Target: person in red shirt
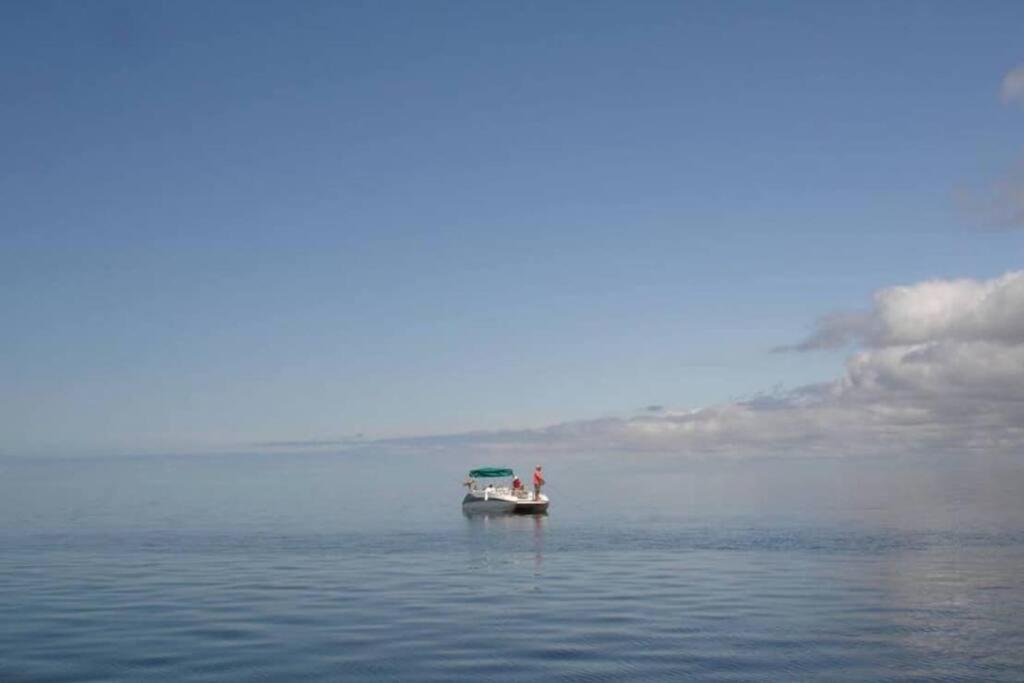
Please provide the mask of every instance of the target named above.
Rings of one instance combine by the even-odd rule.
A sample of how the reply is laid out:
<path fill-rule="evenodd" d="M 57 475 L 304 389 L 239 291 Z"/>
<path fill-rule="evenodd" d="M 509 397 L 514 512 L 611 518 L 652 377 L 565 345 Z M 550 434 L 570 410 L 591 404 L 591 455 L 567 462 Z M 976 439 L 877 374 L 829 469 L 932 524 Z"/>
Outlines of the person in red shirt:
<path fill-rule="evenodd" d="M 522 483 L 519 477 L 515 476 L 512 482 L 512 487 L 513 491 L 517 492 L 522 489 Z"/>
<path fill-rule="evenodd" d="M 533 474 L 533 480 L 535 500 L 539 500 L 542 486 L 545 482 L 542 472 L 542 465 L 537 465 Z"/>

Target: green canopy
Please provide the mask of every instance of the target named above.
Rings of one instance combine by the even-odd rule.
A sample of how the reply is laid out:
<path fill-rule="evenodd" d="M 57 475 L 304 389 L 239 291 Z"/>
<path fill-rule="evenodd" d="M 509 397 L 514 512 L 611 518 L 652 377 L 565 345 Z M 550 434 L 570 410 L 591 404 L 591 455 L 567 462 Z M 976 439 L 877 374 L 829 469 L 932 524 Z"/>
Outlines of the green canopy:
<path fill-rule="evenodd" d="M 513 470 L 504 468 L 491 468 L 487 467 L 483 468 L 474 469 L 469 472 L 469 477 L 475 478 L 510 477 L 514 475 Z"/>

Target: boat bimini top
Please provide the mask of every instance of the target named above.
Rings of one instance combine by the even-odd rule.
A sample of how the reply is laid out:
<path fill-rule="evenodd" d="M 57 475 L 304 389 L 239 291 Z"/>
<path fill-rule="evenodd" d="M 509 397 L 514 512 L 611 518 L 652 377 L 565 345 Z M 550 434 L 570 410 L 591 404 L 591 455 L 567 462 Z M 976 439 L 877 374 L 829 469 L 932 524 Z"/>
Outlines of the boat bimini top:
<path fill-rule="evenodd" d="M 471 470 L 469 473 L 469 477 L 474 478 L 488 478 L 511 477 L 515 475 L 512 469 L 502 468 L 484 467 Z"/>

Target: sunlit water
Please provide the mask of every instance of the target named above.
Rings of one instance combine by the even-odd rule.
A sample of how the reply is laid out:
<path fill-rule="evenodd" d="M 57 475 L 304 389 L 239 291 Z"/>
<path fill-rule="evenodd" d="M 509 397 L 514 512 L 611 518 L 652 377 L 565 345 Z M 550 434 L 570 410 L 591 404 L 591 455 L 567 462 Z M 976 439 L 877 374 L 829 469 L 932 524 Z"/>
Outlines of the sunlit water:
<path fill-rule="evenodd" d="M 669 459 L 553 457 L 544 462 L 553 504 L 547 517 L 464 518 L 459 482 L 470 465 L 512 465 L 527 474 L 534 463 L 427 457 L 303 456 L 0 461 L 0 681 L 580 680 L 1024 680 L 1024 464 L 976 459 L 925 461 L 764 460 L 696 462 Z"/>

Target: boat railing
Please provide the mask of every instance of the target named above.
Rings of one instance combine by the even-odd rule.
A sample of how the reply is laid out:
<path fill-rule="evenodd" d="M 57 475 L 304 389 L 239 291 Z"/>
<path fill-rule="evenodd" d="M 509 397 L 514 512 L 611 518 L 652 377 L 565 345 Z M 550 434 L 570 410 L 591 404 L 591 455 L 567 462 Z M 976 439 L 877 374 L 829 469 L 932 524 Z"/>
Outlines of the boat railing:
<path fill-rule="evenodd" d="M 488 492 L 514 497 L 520 500 L 532 501 L 537 499 L 535 492 L 530 490 L 524 486 L 517 489 L 510 486 L 499 486 L 491 485 L 481 486 L 479 481 L 467 480 L 464 484 L 472 493 L 481 494 Z"/>

